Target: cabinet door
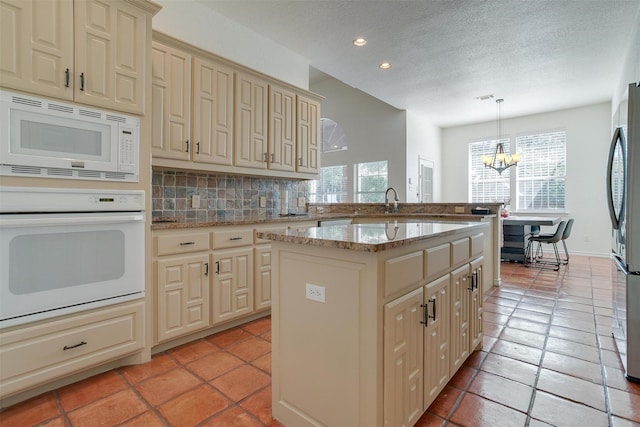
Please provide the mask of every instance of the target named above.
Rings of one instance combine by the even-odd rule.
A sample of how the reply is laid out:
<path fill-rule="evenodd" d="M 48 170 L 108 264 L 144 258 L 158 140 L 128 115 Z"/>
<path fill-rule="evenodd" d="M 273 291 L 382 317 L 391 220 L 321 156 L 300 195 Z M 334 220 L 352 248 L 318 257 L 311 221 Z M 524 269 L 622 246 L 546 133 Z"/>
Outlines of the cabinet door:
<path fill-rule="evenodd" d="M 448 274 L 425 286 L 425 306 L 426 322 L 424 346 L 424 408 L 428 408 L 445 386 L 450 378 L 449 353 L 450 300 L 450 278 Z"/>
<path fill-rule="evenodd" d="M 125 1 L 114 1 L 85 0 L 75 2 L 75 68 L 76 72 L 74 88 L 75 101 L 102 107 L 144 115 L 144 85 L 147 38 L 147 27 L 151 21 L 147 13 Z"/>
<path fill-rule="evenodd" d="M 270 85 L 269 88 L 269 155 L 268 162 L 270 169 L 295 172 L 296 168 L 295 160 L 296 154 L 296 97 L 295 93 L 278 86 Z"/>
<path fill-rule="evenodd" d="M 320 103 L 309 98 L 298 95 L 297 100 L 297 172 L 314 173 L 319 173 L 319 146 L 320 138 L 319 133 L 320 111 Z"/>
<path fill-rule="evenodd" d="M 0 85 L 33 93 L 71 100 L 73 96 L 73 0 L 46 1 L 0 0 Z"/>
<path fill-rule="evenodd" d="M 189 160 L 190 119 L 191 97 L 191 55 L 181 51 L 153 41 L 152 48 L 152 137 L 151 144 L 153 157 Z"/>
<path fill-rule="evenodd" d="M 255 311 L 270 308 L 271 304 L 272 267 L 273 254 L 271 245 L 259 245 L 254 248 L 255 273 L 254 290 L 254 305 Z"/>
<path fill-rule="evenodd" d="M 233 161 L 233 70 L 221 64 L 199 58 L 193 58 L 193 80 L 192 84 L 193 94 L 193 133 L 192 160 L 200 162 L 227 165 L 232 165 Z"/>
<path fill-rule="evenodd" d="M 424 291 L 421 287 L 389 303 L 384 306 L 384 425 L 395 426 L 413 426 L 422 414 L 423 410 L 423 343 L 422 306 Z"/>
<path fill-rule="evenodd" d="M 471 262 L 470 264 L 473 288 L 470 292 L 470 321 L 469 325 L 470 351 L 481 349 L 483 337 L 483 296 L 482 292 L 483 286 L 483 256 Z"/>
<path fill-rule="evenodd" d="M 235 106 L 236 110 L 235 116 L 236 122 L 235 165 L 263 169 L 267 167 L 267 140 L 268 134 L 267 130 L 268 122 L 268 86 L 265 81 L 249 74 L 238 72 L 236 76 Z"/>
<path fill-rule="evenodd" d="M 168 259 L 160 259 L 157 263 L 157 317 L 156 321 L 157 329 L 157 342 L 169 340 L 207 327 L 210 323 L 210 296 L 209 273 L 209 258 L 206 254 L 181 257 L 172 257 Z"/>
<path fill-rule="evenodd" d="M 451 355 L 450 364 L 450 372 L 454 372 L 458 370 L 469 355 L 469 290 L 470 286 L 469 271 L 469 266 L 466 264 L 451 272 L 451 311 L 450 315 L 451 323 L 450 349 Z"/>
<path fill-rule="evenodd" d="M 213 308 L 213 323 L 218 323 L 246 315 L 253 312 L 253 247 L 244 247 L 240 248 L 213 251 L 213 257 L 215 269 L 214 294 L 212 298 Z"/>

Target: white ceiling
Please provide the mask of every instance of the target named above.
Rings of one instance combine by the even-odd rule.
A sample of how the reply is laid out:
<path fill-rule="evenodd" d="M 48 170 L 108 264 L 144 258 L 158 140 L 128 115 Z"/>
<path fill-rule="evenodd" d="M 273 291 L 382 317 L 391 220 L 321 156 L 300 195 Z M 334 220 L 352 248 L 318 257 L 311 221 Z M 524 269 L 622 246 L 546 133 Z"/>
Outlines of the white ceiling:
<path fill-rule="evenodd" d="M 491 94 L 504 99 L 502 117 L 512 117 L 609 101 L 620 77 L 625 53 L 629 49 L 633 27 L 637 22 L 640 0 L 269 0 L 200 0 L 215 11 L 309 59 L 311 66 L 400 109 L 414 110 L 438 126 L 446 127 L 495 119 L 497 110 L 494 100 L 478 101 L 474 97 Z M 361 36 L 369 40 L 365 47 L 355 48 L 351 40 Z M 377 65 L 388 60 L 394 66 L 383 72 Z"/>

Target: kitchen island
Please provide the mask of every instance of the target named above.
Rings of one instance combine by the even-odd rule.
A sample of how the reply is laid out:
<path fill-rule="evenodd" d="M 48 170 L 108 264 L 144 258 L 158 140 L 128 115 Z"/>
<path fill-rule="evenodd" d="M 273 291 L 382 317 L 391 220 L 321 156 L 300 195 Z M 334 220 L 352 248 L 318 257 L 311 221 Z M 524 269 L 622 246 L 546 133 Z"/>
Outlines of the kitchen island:
<path fill-rule="evenodd" d="M 481 348 L 482 341 L 482 281 L 494 279 L 483 275 L 484 235 L 490 224 L 479 222 L 381 221 L 334 226 L 258 232 L 260 238 L 272 240 L 274 252 L 272 297 L 272 358 L 273 416 L 288 426 L 410 426 L 416 422 L 474 349 Z"/>

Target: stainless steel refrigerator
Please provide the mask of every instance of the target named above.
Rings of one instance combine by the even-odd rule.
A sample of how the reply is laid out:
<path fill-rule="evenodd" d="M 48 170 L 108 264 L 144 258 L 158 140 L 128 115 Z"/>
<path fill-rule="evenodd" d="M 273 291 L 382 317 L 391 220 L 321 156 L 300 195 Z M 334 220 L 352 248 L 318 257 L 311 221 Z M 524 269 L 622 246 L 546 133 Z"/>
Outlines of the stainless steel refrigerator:
<path fill-rule="evenodd" d="M 612 234 L 612 243 L 613 299 L 614 317 L 613 334 L 628 380 L 640 381 L 640 83 L 633 83 L 628 86 L 628 95 L 626 100 L 622 102 L 614 118 L 616 126 L 610 147 L 607 172 L 607 187 L 609 210 L 613 227 Z"/>

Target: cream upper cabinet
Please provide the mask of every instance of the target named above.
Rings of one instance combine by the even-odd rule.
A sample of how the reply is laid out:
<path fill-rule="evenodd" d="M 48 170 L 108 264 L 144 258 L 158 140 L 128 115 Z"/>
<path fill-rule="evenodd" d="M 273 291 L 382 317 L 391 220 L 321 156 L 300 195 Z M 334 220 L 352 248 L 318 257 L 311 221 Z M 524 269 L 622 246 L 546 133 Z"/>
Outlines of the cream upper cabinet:
<path fill-rule="evenodd" d="M 152 42 L 152 137 L 151 144 L 153 156 L 166 158 L 186 160 L 190 160 L 190 134 L 191 124 L 190 120 L 191 102 L 191 66 L 192 58 L 190 54 L 157 42 Z"/>
<path fill-rule="evenodd" d="M 141 0 L 130 1 L 116 0 L 107 2 L 95 0 L 27 1 L 1 0 L 0 8 L 2 47 L 0 51 L 0 83 L 5 86 L 33 93 L 136 114 L 144 114 L 145 70 L 150 38 L 151 16 L 159 10 L 155 4 Z"/>
<path fill-rule="evenodd" d="M 320 102 L 305 96 L 298 95 L 297 102 L 297 172 L 318 174 L 320 166 L 320 151 L 319 147 L 320 139 L 319 131 L 320 115 Z"/>
<path fill-rule="evenodd" d="M 193 79 L 192 83 L 193 97 L 193 139 L 190 149 L 194 151 L 191 159 L 197 162 L 227 165 L 233 165 L 233 128 L 234 116 L 233 105 L 234 73 L 233 69 L 216 62 L 196 57 L 193 61 Z"/>
<path fill-rule="evenodd" d="M 269 88 L 269 151 L 268 164 L 270 169 L 295 172 L 296 168 L 296 94 L 292 91 L 286 89 L 272 84 Z"/>
<path fill-rule="evenodd" d="M 75 99 L 79 102 L 133 113 L 144 114 L 144 83 L 146 59 L 147 33 L 147 27 L 150 23 L 145 12 L 125 1 L 117 1 L 107 2 L 95 0 L 75 1 L 75 17 L 76 83 L 74 87 Z"/>
<path fill-rule="evenodd" d="M 72 101 L 74 80 L 71 76 L 74 72 L 73 59 L 73 0 L 45 1 L 0 0 L 0 85 L 2 86 Z"/>
<path fill-rule="evenodd" d="M 239 166 L 263 169 L 267 167 L 268 155 L 267 145 L 268 131 L 268 83 L 260 78 L 244 72 L 236 72 L 235 106 L 236 133 L 235 150 L 235 165 Z"/>

